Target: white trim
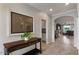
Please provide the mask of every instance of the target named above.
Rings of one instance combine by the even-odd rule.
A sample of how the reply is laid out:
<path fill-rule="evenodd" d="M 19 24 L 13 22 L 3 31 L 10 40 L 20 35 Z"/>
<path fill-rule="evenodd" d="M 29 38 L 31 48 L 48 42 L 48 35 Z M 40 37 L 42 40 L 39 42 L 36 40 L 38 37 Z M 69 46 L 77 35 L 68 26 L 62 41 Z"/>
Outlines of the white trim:
<path fill-rule="evenodd" d="M 55 38 L 54 40 L 51 41 L 54 42 L 55 42 Z"/>
<path fill-rule="evenodd" d="M 51 42 L 46 41 L 46 44 L 49 44 Z"/>
<path fill-rule="evenodd" d="M 47 45 L 49 43 L 48 40 L 48 20 L 46 19 L 41 19 L 41 38 L 42 36 L 42 20 L 45 20 L 46 22 L 46 41 L 45 39 Z"/>

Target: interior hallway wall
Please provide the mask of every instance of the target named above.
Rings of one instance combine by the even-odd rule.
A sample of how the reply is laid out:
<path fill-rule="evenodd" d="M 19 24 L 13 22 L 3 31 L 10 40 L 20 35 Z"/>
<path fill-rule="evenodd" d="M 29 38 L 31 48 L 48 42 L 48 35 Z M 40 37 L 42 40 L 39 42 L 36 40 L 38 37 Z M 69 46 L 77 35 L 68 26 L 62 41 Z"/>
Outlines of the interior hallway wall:
<path fill-rule="evenodd" d="M 76 28 L 76 40 L 77 38 L 76 42 L 75 40 L 78 51 L 78 55 L 79 53 L 79 4 L 78 2 L 77 6 L 78 18 L 77 17 L 75 22 L 77 27 Z"/>
<path fill-rule="evenodd" d="M 9 42 L 16 41 L 21 39 L 20 35 L 10 35 L 10 27 L 11 23 L 10 25 L 10 18 L 11 20 L 10 16 L 11 18 L 10 13 L 11 11 L 26 15 L 33 17 L 33 31 L 34 35 L 33 36 L 37 37 L 41 37 L 42 36 L 41 31 L 41 19 L 45 19 L 48 20 L 49 18 L 49 16 L 47 14 L 43 13 L 40 11 L 32 7 L 27 4 L 22 4 L 18 3 L 17 5 L 17 3 L 11 4 L 13 3 L 9 4 L 10 3 L 6 4 L 0 4 L 0 54 L 4 54 L 4 48 L 3 43 Z M 22 54 L 28 51 L 29 50 L 33 49 L 35 47 L 33 46 L 30 47 L 21 49 L 14 52 L 11 54 Z M 48 29 L 47 32 L 47 38 L 45 39 L 48 39 Z M 48 23 L 47 24 L 48 26 Z"/>

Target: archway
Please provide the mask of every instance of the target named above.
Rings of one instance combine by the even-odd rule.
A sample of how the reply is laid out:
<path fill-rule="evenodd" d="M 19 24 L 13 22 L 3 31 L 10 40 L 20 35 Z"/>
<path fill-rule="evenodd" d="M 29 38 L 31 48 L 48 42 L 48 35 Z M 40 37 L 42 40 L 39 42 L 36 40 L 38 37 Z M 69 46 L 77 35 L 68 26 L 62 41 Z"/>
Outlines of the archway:
<path fill-rule="evenodd" d="M 61 39 L 65 40 L 62 38 L 64 37 L 65 39 L 66 41 L 66 39 L 70 41 L 70 43 L 72 43 L 74 47 L 74 17 L 70 16 L 61 16 L 57 18 L 54 20 L 54 28 L 55 34 L 54 32 L 55 37 L 54 35 L 55 41 L 59 38 L 61 37 Z M 67 43 L 69 41 L 65 42 L 67 41 L 64 42 Z M 63 37 L 60 36 L 62 35 Z M 73 40 L 72 41 L 72 39 L 73 39 Z"/>

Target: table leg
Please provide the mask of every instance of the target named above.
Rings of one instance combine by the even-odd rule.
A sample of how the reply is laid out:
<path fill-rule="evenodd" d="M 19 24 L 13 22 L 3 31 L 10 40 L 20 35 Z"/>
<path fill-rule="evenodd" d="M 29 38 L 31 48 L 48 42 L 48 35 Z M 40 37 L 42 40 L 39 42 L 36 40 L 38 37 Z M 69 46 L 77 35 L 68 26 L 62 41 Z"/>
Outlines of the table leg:
<path fill-rule="evenodd" d="M 9 54 L 6 48 L 4 48 L 4 53 L 5 55 L 9 55 Z"/>
<path fill-rule="evenodd" d="M 37 49 L 37 43 L 35 43 L 35 49 Z"/>
<path fill-rule="evenodd" d="M 40 43 L 40 53 L 42 53 L 42 49 L 41 40 Z"/>

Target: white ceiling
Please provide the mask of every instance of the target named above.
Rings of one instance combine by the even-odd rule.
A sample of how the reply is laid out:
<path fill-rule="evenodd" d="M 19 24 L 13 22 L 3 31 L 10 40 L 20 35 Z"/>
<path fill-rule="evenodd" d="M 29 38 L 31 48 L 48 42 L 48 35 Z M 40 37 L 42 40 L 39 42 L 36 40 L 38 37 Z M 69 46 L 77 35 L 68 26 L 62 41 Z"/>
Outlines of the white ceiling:
<path fill-rule="evenodd" d="M 55 14 L 67 11 L 72 9 L 76 9 L 76 3 L 70 3 L 69 5 L 65 6 L 65 3 L 29 3 L 29 5 L 31 5 L 33 7 L 38 9 L 43 12 L 50 14 Z M 49 10 L 51 7 L 53 10 L 51 13 Z"/>

